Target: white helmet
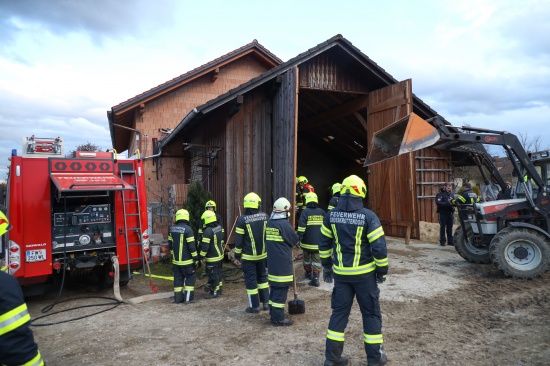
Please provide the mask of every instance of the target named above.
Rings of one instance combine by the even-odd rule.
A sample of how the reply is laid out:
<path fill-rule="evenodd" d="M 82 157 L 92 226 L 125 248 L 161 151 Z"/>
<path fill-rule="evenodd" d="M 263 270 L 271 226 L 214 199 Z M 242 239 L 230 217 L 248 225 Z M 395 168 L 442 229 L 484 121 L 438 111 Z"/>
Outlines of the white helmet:
<path fill-rule="evenodd" d="M 286 212 L 290 211 L 291 207 L 291 205 L 289 201 L 285 198 L 283 197 L 281 197 L 275 201 L 273 207 L 273 212 Z"/>

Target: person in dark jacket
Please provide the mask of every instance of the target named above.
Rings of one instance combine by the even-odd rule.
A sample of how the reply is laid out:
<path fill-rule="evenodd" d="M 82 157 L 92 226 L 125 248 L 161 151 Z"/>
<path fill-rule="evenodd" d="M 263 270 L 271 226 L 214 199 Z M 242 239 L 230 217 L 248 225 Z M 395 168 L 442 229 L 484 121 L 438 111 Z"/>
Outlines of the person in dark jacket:
<path fill-rule="evenodd" d="M 447 242 L 449 245 L 453 246 L 453 217 L 454 209 L 453 205 L 454 195 L 452 192 L 452 187 L 451 183 L 445 183 L 438 193 L 435 198 L 440 227 L 440 245 L 445 246 Z"/>
<path fill-rule="evenodd" d="M 43 360 L 30 328 L 30 322 L 31 318 L 27 308 L 22 290 L 16 278 L 0 270 L 0 365 L 8 365 L 41 366 L 45 364 Z M 12 228 L 7 217 L 7 213 L 4 206 L 0 204 L 0 236 Z"/>
<path fill-rule="evenodd" d="M 507 199 L 512 199 L 512 185 L 510 182 L 506 182 L 506 185 L 504 189 L 499 193 L 497 198 L 498 200 Z"/>
<path fill-rule="evenodd" d="M 210 200 L 205 203 L 205 210 L 209 210 L 215 212 L 216 214 L 216 220 L 218 224 L 222 227 L 222 232 L 225 237 L 225 232 L 223 223 L 221 215 L 217 213 L 216 208 L 217 206 L 215 201 L 211 200 Z M 199 244 L 199 247 L 202 240 L 202 236 L 204 229 L 205 228 L 199 225 L 198 232 L 198 237 L 196 238 Z"/>
<path fill-rule="evenodd" d="M 341 184 L 337 182 L 338 183 L 333 184 L 332 189 L 331 187 L 332 192 L 332 196 L 329 202 L 328 207 L 328 211 L 332 210 L 337 205 L 339 197 L 340 197 Z"/>
<path fill-rule="evenodd" d="M 335 281 L 331 300 L 332 313 L 326 334 L 325 366 L 338 365 L 348 365 L 348 359 L 342 356 L 345 339 L 345 332 L 354 298 L 356 298 L 362 315 L 364 346 L 369 366 L 378 366 L 387 364 L 387 357 L 383 351 L 382 318 L 380 308 L 378 283 L 385 282 L 388 271 L 388 260 L 385 236 L 380 221 L 375 213 L 363 207 L 363 203 L 367 190 L 363 180 L 353 174 L 342 181 L 341 196 L 336 207 L 325 216 L 321 230 L 319 248 L 323 269 L 323 280 L 328 283 Z"/>
<path fill-rule="evenodd" d="M 322 267 L 321 264 L 318 245 L 320 230 L 325 215 L 325 211 L 318 207 L 318 199 L 316 193 L 310 192 L 306 194 L 306 207 L 302 212 L 298 225 L 298 234 L 300 242 L 300 246 L 303 252 L 303 265 L 306 278 L 310 279 L 309 285 L 318 287 L 320 285 L 319 280 L 319 274 Z"/>
<path fill-rule="evenodd" d="M 189 225 L 189 213 L 186 209 L 181 209 L 176 212 L 175 219 L 175 225 L 170 227 L 168 239 L 169 247 L 172 256 L 172 260 L 174 276 L 174 303 L 189 303 L 194 302 L 194 294 L 196 278 L 195 269 L 199 262 L 198 257 L 193 230 Z"/>
<path fill-rule="evenodd" d="M 263 302 L 263 310 L 269 310 L 269 287 L 267 269 L 267 253 L 265 245 L 265 230 L 268 218 L 265 212 L 260 211 L 261 199 L 256 193 L 250 192 L 244 198 L 244 203 L 245 213 L 237 219 L 235 232 L 236 234 L 235 257 L 238 262 L 241 266 L 244 276 L 248 299 L 248 307 L 244 310 L 248 313 L 260 313 L 260 302 Z"/>
<path fill-rule="evenodd" d="M 223 251 L 225 236 L 217 220 L 215 212 L 210 210 L 206 210 L 201 217 L 201 219 L 204 229 L 202 239 L 200 255 L 202 264 L 206 266 L 206 272 L 208 276 L 208 283 L 204 289 L 210 293 L 204 298 L 209 299 L 215 298 L 222 294 L 222 288 L 223 284 L 222 279 L 222 263 L 224 256 L 224 251 Z"/>
<path fill-rule="evenodd" d="M 286 198 L 282 197 L 274 202 L 272 213 L 267 223 L 265 240 L 267 252 L 268 270 L 268 277 L 270 288 L 270 301 L 269 299 L 271 324 L 274 326 L 291 326 L 293 322 L 285 316 L 285 305 L 289 288 L 293 282 L 293 261 L 292 248 L 298 244 L 298 236 L 294 231 L 288 219 L 290 215 L 291 204 Z"/>
<path fill-rule="evenodd" d="M 459 196 L 454 200 L 453 201 L 454 204 L 471 204 L 480 202 L 480 198 L 477 195 L 472 189 L 471 183 L 467 182 L 465 182 L 462 186 L 463 189 Z"/>

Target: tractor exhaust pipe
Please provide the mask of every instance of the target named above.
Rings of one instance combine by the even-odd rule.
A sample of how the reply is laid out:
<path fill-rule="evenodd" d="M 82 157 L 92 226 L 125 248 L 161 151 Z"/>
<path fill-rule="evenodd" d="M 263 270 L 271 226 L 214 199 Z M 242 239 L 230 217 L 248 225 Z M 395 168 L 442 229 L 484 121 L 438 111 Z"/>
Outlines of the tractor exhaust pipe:
<path fill-rule="evenodd" d="M 404 154 L 432 146 L 439 141 L 440 135 L 436 128 L 414 113 L 412 113 L 407 116 L 380 130 L 373 135 L 371 147 L 363 166 L 367 166 Z"/>

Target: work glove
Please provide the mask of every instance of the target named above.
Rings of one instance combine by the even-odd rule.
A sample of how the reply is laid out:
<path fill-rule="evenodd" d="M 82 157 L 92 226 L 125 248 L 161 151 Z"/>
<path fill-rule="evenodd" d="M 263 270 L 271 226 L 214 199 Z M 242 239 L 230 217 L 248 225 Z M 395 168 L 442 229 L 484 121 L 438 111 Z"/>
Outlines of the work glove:
<path fill-rule="evenodd" d="M 333 271 L 332 266 L 323 266 L 323 281 L 326 283 L 332 283 L 333 281 Z"/>
<path fill-rule="evenodd" d="M 377 272 L 376 275 L 376 283 L 380 284 L 386 281 L 386 276 L 388 275 L 380 273 Z"/>
<path fill-rule="evenodd" d="M 196 257 L 198 258 L 194 258 L 194 264 L 195 268 L 201 267 L 199 266 L 201 265 L 200 258 Z"/>

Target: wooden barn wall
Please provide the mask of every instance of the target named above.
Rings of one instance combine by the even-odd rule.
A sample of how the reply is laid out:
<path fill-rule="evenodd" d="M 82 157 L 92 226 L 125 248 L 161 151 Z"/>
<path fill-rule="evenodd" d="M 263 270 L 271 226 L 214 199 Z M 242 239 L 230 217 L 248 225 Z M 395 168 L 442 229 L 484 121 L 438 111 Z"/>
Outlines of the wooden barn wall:
<path fill-rule="evenodd" d="M 243 96 L 243 103 L 236 114 L 226 117 L 226 125 L 225 146 L 226 162 L 224 194 L 227 206 L 224 212 L 227 223 L 226 230 L 229 244 L 235 242 L 234 224 L 237 217 L 244 213 L 243 198 L 249 192 L 256 192 L 262 198 L 262 209 L 267 212 L 271 211 L 272 204 L 271 195 L 271 102 L 266 98 L 263 88 L 257 88 Z"/>
<path fill-rule="evenodd" d="M 436 210 L 435 197 L 444 183 L 454 181 L 450 152 L 428 148 L 415 152 L 414 157 L 416 181 L 416 194 L 419 211 L 419 221 L 438 223 L 438 218 Z"/>
<path fill-rule="evenodd" d="M 294 206 L 295 196 L 296 159 L 297 133 L 297 115 L 298 85 L 297 87 L 298 68 L 296 67 L 282 75 L 282 83 L 273 100 L 273 147 L 272 151 L 273 167 L 273 198 L 286 197 Z M 291 220 L 294 221 L 294 215 L 291 215 Z"/>
<path fill-rule="evenodd" d="M 383 225 L 385 233 L 390 236 L 405 237 L 408 224 L 412 230 L 411 237 L 419 238 L 419 231 L 414 193 L 415 178 L 413 168 L 412 154 L 406 154 L 369 166 L 368 186 L 369 208 L 377 214 Z M 371 92 L 369 96 L 368 117 L 367 121 L 368 129 L 368 142 L 372 141 L 372 136 L 376 132 L 412 112 L 412 106 L 411 83 L 409 79 L 405 81 Z M 369 146 L 369 151 L 373 148 Z"/>
<path fill-rule="evenodd" d="M 300 66 L 300 73 L 299 86 L 302 88 L 339 91 L 346 92 L 368 92 L 366 85 L 353 76 L 337 63 L 333 57 L 324 53 L 299 65 Z"/>

